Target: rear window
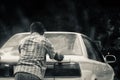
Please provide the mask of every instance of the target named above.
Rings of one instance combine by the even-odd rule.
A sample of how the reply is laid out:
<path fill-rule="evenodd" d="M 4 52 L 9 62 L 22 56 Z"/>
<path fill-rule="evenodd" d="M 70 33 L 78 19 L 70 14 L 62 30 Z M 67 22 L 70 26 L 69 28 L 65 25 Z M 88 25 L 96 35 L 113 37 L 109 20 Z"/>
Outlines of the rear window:
<path fill-rule="evenodd" d="M 2 48 L 11 47 L 16 47 L 17 48 L 20 41 L 24 38 L 30 34 L 16 34 L 12 36 L 2 47 Z"/>
<path fill-rule="evenodd" d="M 55 34 L 47 34 L 45 35 L 52 43 L 53 44 L 56 51 L 61 53 L 65 55 L 82 55 L 82 53 L 81 46 L 79 45 L 81 45 L 79 40 L 76 34 L 63 34 L 59 33 L 57 34 L 53 33 Z"/>
<path fill-rule="evenodd" d="M 63 76 L 66 77 L 64 76 L 70 77 L 68 76 L 72 77 L 70 76 L 75 77 L 80 77 L 81 75 L 80 67 L 79 64 L 75 63 L 69 64 L 71 63 L 61 63 L 63 64 L 55 63 L 50 64 L 52 63 L 50 63 L 46 66 L 48 66 L 45 74 L 45 77 L 53 77 L 54 76 L 59 77 Z"/>

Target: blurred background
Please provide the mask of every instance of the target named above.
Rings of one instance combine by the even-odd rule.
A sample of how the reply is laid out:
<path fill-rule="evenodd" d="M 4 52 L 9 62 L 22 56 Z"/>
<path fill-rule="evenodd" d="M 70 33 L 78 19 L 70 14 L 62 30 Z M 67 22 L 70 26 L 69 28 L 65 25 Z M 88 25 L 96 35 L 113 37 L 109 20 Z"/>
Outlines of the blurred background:
<path fill-rule="evenodd" d="M 6 40 L 12 35 L 16 33 L 25 31 L 29 31 L 29 25 L 34 21 L 41 21 L 45 26 L 48 31 L 66 31 L 79 32 L 83 33 L 87 35 L 93 39 L 102 39 L 108 30 L 115 29 L 115 28 L 120 26 L 120 8 L 119 4 L 120 2 L 116 0 L 111 0 L 107 1 L 103 0 L 0 0 L 0 41 L 1 45 L 3 44 L 5 40 Z"/>
<path fill-rule="evenodd" d="M 39 21 L 43 23 L 48 31 L 64 31 L 79 32 L 85 34 L 94 40 L 98 40 L 101 42 L 103 51 L 103 52 L 107 53 L 105 52 L 113 51 L 113 53 L 117 53 L 113 55 L 116 55 L 119 59 L 120 55 L 120 9 L 120 4 L 119 0 L 0 0 L 0 46 L 2 46 L 6 41 L 9 38 L 16 33 L 22 32 L 29 31 L 29 26 L 32 22 L 37 21 Z M 115 69 L 117 73 L 119 77 L 120 70 L 118 65 L 117 68 L 115 66 L 114 71 Z M 112 46 L 117 46 L 116 50 L 111 50 Z M 119 66 L 120 64 L 120 60 L 118 60 Z M 113 44 L 114 41 L 114 45 Z M 119 70 L 119 74 L 118 72 Z"/>

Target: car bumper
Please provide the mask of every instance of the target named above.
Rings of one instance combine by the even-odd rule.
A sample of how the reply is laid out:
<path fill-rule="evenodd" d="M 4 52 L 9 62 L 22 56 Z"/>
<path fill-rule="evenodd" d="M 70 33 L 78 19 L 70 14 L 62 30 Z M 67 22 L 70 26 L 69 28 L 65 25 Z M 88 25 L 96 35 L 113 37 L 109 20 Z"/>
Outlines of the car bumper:
<path fill-rule="evenodd" d="M 0 64 L 0 74 L 1 78 L 2 76 L 9 77 L 13 75 L 13 65 L 5 63 L 4 64 Z M 0 78 L 0 80 L 1 80 L 1 79 Z"/>
<path fill-rule="evenodd" d="M 0 69 L 9 68 L 13 66 L 12 64 L 4 63 L 0 63 Z"/>

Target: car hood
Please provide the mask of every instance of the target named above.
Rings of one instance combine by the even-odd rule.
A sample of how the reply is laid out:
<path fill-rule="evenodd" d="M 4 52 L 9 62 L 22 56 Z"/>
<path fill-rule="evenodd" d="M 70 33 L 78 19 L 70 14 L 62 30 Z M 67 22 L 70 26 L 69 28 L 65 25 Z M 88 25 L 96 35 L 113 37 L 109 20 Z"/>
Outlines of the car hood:
<path fill-rule="evenodd" d="M 7 48 L 2 48 L 1 47 L 0 52 L 3 52 L 5 54 L 9 53 L 10 54 L 14 52 L 17 52 L 16 54 L 18 54 L 18 51 L 15 47 L 5 47 Z"/>
<path fill-rule="evenodd" d="M 2 62 L 5 63 L 3 62 L 8 63 L 16 63 L 19 59 L 19 53 L 17 49 L 15 51 L 14 47 L 6 47 L 8 48 L 0 49 L 0 55 L 1 59 L 0 62 Z"/>

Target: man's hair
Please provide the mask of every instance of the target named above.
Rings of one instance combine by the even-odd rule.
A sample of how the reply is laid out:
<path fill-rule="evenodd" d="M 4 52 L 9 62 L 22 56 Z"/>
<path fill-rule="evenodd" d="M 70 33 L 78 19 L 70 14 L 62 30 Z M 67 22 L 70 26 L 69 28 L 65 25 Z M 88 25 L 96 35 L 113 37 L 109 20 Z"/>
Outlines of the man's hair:
<path fill-rule="evenodd" d="M 37 32 L 42 35 L 44 34 L 45 30 L 44 25 L 40 22 L 34 22 L 30 25 L 30 29 L 31 33 L 36 32 Z"/>

